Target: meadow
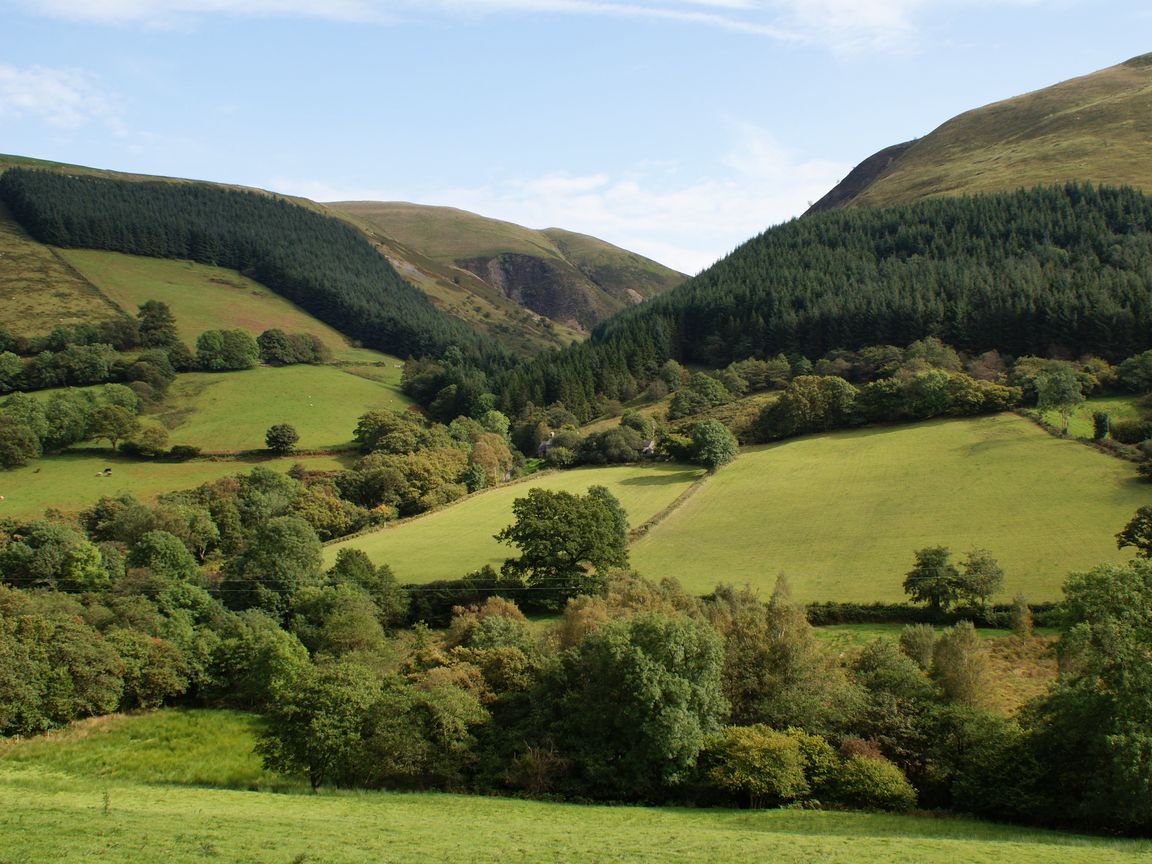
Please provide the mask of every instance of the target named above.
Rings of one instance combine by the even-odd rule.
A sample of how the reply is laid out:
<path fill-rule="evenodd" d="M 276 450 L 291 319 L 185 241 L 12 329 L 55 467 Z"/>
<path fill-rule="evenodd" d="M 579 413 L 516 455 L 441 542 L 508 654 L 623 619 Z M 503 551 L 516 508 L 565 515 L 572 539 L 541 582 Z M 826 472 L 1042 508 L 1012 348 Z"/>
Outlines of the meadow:
<path fill-rule="evenodd" d="M 1021 591 L 1031 602 L 1060 599 L 1060 586 L 1069 572 L 1131 557 L 1115 548 L 1114 535 L 1150 496 L 1132 465 L 1077 443 L 1052 437 L 1029 421 L 1010 413 L 992 416 L 817 435 L 743 450 L 734 463 L 721 469 L 671 515 L 631 547 L 632 565 L 649 578 L 674 577 L 693 592 L 707 592 L 716 582 L 747 583 L 769 592 L 779 573 L 788 575 L 797 601 L 898 601 L 904 599 L 902 581 L 920 547 L 945 544 L 959 560 L 971 547 L 987 548 L 1006 572 L 1002 601 Z"/>
<path fill-rule="evenodd" d="M 740 862 L 758 860 L 781 862 L 970 862 L 1088 864 L 1147 860 L 1152 848 L 1147 842 L 1122 841 L 996 825 L 964 819 L 790 810 L 734 810 L 588 806 L 441 794 L 325 792 L 317 796 L 304 793 L 295 781 L 269 778 L 250 751 L 258 721 L 234 712 L 170 711 L 89 721 L 46 738 L 0 743 L 0 863 L 104 861 L 177 864 L 215 859 L 232 862 L 314 862 L 420 864 L 430 861 L 483 862 Z"/>
<path fill-rule="evenodd" d="M 39 518 L 48 507 L 71 513 L 89 507 L 101 497 L 128 493 L 147 503 L 165 492 L 192 488 L 221 477 L 245 473 L 258 465 L 285 473 L 295 462 L 302 462 L 310 471 L 336 470 L 346 467 L 347 460 L 332 456 L 312 457 L 297 456 L 179 462 L 155 462 L 134 460 L 95 450 L 77 450 L 62 455 L 43 458 L 24 467 L 4 471 L 0 478 L 0 516 L 19 519 Z M 111 476 L 100 475 L 104 468 L 112 468 Z"/>
<path fill-rule="evenodd" d="M 243 329 L 255 335 L 272 328 L 313 334 L 328 346 L 336 360 L 363 363 L 383 362 L 390 366 L 399 361 L 383 353 L 350 345 L 343 335 L 261 284 L 229 269 L 190 262 L 141 257 L 106 251 L 71 249 L 59 251 L 59 255 L 109 298 L 130 314 L 149 299 L 166 303 L 173 313 L 182 342 L 193 348 L 199 334 L 209 329 Z"/>
<path fill-rule="evenodd" d="M 399 389 L 398 370 L 385 370 L 382 381 L 347 373 L 338 367 L 298 365 L 280 368 L 264 367 L 234 372 L 181 374 L 171 386 L 163 403 L 147 415 L 169 429 L 171 443 L 196 445 L 210 452 L 230 452 L 264 448 L 267 428 L 280 422 L 294 425 L 300 437 L 299 449 L 321 449 L 351 445 L 358 417 L 373 409 L 401 410 L 411 402 Z"/>
<path fill-rule="evenodd" d="M 531 477 L 527 480 L 482 492 L 447 508 L 371 533 L 329 545 L 324 550 L 326 564 L 333 562 L 340 548 L 361 548 L 376 563 L 389 563 L 400 583 L 416 583 L 458 578 L 487 564 L 497 567 L 507 558 L 516 556 L 515 548 L 498 543 L 492 536 L 512 521 L 512 502 L 533 487 L 582 494 L 592 485 L 604 485 L 621 501 L 633 529 L 669 506 L 703 474 L 698 468 L 673 464 L 649 464 L 577 469 Z"/>

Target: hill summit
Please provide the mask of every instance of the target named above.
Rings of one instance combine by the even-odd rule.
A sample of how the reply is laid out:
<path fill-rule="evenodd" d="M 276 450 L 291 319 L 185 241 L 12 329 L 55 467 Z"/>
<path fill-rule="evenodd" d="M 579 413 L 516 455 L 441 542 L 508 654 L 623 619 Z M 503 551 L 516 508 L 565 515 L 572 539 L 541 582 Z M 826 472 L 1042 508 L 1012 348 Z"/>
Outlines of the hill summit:
<path fill-rule="evenodd" d="M 808 212 L 847 206 L 889 206 L 934 196 L 1011 191 L 1018 188 L 1072 182 L 1132 186 L 1152 193 L 1152 153 L 1147 146 L 1152 137 L 1152 56 L 1151 52 L 1097 72 L 963 113 L 918 140 L 886 148 L 865 160 Z"/>

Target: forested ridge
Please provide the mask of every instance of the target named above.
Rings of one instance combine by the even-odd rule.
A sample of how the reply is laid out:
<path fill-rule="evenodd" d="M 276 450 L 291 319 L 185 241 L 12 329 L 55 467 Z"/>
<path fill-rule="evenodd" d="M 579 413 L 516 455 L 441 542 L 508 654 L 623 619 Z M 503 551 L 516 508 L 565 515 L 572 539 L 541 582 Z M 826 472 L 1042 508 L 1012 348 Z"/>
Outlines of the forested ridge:
<path fill-rule="evenodd" d="M 504 354 L 498 345 L 435 309 L 422 292 L 404 281 L 383 256 L 346 224 L 275 196 L 201 184 L 158 182 L 135 182 L 14 168 L 0 176 L 0 196 L 18 220 L 38 241 L 62 247 L 104 249 L 159 258 L 185 259 L 232 268 L 245 273 L 363 344 L 402 356 L 440 355 L 449 345 L 458 345 L 467 357 L 492 359 Z"/>
<path fill-rule="evenodd" d="M 626 399 L 630 388 L 647 382 L 667 359 L 718 367 L 748 357 L 767 358 L 783 352 L 815 359 L 832 350 L 884 344 L 903 345 L 932 335 L 970 354 L 995 349 L 1009 355 L 1096 355 L 1115 360 L 1152 347 L 1152 200 L 1134 189 L 1069 185 L 974 197 L 930 200 L 891 209 L 839 211 L 814 215 L 767 230 L 676 290 L 617 315 L 600 325 L 588 342 L 510 370 L 500 385 L 505 410 L 560 400 L 578 416 L 600 396 Z"/>

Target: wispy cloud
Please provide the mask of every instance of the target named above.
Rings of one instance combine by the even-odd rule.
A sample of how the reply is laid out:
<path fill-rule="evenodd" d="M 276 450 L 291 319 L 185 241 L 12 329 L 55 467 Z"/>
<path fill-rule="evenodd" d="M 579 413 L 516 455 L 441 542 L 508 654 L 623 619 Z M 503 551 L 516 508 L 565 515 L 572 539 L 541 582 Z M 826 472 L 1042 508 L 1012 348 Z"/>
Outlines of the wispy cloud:
<path fill-rule="evenodd" d="M 270 188 L 323 201 L 348 200 L 408 200 L 427 204 L 452 206 L 535 228 L 558 227 L 590 234 L 688 273 L 695 273 L 764 229 L 797 215 L 825 193 L 852 168 L 848 164 L 804 158 L 779 144 L 770 131 L 746 124 L 729 126 L 735 141 L 719 160 L 711 177 L 686 177 L 672 164 L 641 165 L 622 173 L 599 172 L 583 175 L 557 171 L 481 186 L 426 190 L 339 187 L 320 182 L 278 177 L 269 181 Z"/>
<path fill-rule="evenodd" d="M 1005 5 L 1034 5 L 1048 0 L 22 0 L 29 12 L 70 19 L 114 23 L 142 22 L 161 26 L 211 14 L 238 17 L 303 17 L 341 21 L 392 23 L 433 15 L 478 18 L 493 15 L 553 14 L 678 21 L 687 25 L 723 29 L 782 41 L 818 44 L 836 51 L 887 50 L 914 42 L 920 18 L 932 9 Z"/>
<path fill-rule="evenodd" d="M 101 123 L 117 134 L 123 134 L 124 130 L 115 100 L 101 90 L 91 76 L 80 70 L 65 68 L 49 68 L 38 66 L 22 68 L 0 63 L 0 117 L 17 119 L 22 118 L 33 118 L 60 129 L 76 129 L 92 122 Z"/>

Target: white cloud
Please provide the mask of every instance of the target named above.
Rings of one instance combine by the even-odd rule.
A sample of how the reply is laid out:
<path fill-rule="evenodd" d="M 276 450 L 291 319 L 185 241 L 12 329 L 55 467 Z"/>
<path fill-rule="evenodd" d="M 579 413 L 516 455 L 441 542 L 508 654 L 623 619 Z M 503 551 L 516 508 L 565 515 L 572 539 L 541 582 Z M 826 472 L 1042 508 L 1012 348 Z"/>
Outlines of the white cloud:
<path fill-rule="evenodd" d="M 408 200 L 426 204 L 456 207 L 535 228 L 555 227 L 590 234 L 693 275 L 764 229 L 798 215 L 836 184 L 851 168 L 850 164 L 804 159 L 780 145 L 768 131 L 748 125 L 735 126 L 736 143 L 718 163 L 715 176 L 688 178 L 669 170 L 668 164 L 638 166 L 630 172 L 577 175 L 559 171 L 482 186 L 433 190 L 342 188 L 319 182 L 278 178 L 269 182 L 270 189 L 320 200 Z"/>
<path fill-rule="evenodd" d="M 164 25 L 204 15 L 228 15 L 236 17 L 303 17 L 333 20 L 389 23 L 431 15 L 475 17 L 497 14 L 557 14 L 680 21 L 687 25 L 723 29 L 766 37 L 779 41 L 804 42 L 822 45 L 836 51 L 887 50 L 914 43 L 920 17 L 935 8 L 1007 5 L 1033 5 L 1052 0 L 23 0 L 31 12 L 70 19 L 116 23 L 139 22 Z"/>
<path fill-rule="evenodd" d="M 0 117 L 13 118 L 34 118 L 61 129 L 75 129 L 94 121 L 102 123 L 118 134 L 124 133 L 118 109 L 113 100 L 96 86 L 91 76 L 77 69 L 36 67 L 19 68 L 0 63 Z"/>

